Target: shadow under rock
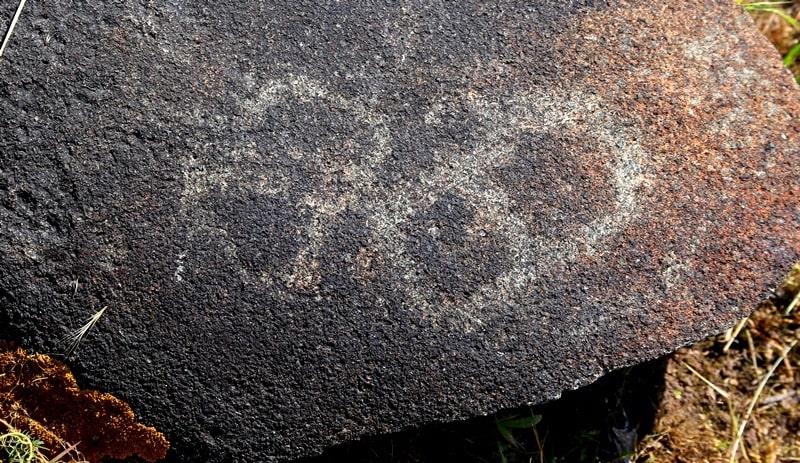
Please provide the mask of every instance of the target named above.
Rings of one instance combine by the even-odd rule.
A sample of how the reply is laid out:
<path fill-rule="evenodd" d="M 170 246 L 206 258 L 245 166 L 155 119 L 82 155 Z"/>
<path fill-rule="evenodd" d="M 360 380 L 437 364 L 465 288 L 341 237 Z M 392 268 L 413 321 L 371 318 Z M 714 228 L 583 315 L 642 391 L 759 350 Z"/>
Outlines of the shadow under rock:
<path fill-rule="evenodd" d="M 525 462 L 532 461 L 563 462 L 604 462 L 627 461 L 621 457 L 632 452 L 635 445 L 634 439 L 643 437 L 651 432 L 663 389 L 664 379 L 668 356 L 635 366 L 612 372 L 587 387 L 564 393 L 561 399 L 542 405 L 505 410 L 493 415 L 447 424 L 436 424 L 395 433 L 376 436 L 330 448 L 320 456 L 296 460 L 292 463 L 368 462 L 372 463 L 473 462 Z M 501 435 L 498 423 L 509 422 L 511 417 L 526 419 L 536 415 L 541 416 L 541 421 L 533 427 L 508 428 L 516 445 Z"/>

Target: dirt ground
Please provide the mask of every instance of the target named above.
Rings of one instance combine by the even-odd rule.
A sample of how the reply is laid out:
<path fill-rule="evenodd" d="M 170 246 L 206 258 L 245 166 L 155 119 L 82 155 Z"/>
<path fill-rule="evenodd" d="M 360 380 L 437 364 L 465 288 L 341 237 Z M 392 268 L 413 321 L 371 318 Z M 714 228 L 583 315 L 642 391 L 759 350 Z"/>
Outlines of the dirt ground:
<path fill-rule="evenodd" d="M 663 390 L 653 431 L 640 443 L 637 461 L 670 462 L 751 462 L 764 463 L 800 461 L 800 349 L 796 348 L 800 334 L 800 309 L 784 316 L 800 285 L 800 267 L 796 266 L 791 279 L 778 291 L 775 299 L 762 305 L 751 316 L 725 335 L 682 349 L 669 358 L 665 373 Z"/>

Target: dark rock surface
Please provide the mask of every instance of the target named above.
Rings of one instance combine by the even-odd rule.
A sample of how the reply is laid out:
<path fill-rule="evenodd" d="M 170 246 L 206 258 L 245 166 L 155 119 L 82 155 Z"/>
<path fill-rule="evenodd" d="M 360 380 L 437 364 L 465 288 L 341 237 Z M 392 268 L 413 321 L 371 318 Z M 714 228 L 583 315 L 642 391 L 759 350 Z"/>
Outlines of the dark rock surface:
<path fill-rule="evenodd" d="M 198 2 L 174 0 L 165 2 L 29 2 L 0 66 L 0 335 L 42 352 L 58 352 L 61 338 L 104 305 L 109 309 L 71 362 L 81 382 L 129 401 L 142 421 L 165 432 L 173 445 L 172 461 L 255 461 L 302 456 L 358 436 L 473 416 L 520 404 L 546 401 L 618 367 L 649 359 L 728 327 L 776 284 L 800 252 L 798 88 L 744 13 L 727 1 L 644 2 L 549 1 L 500 4 L 477 2 Z M 10 19 L 14 5 L 4 1 L 1 13 Z"/>

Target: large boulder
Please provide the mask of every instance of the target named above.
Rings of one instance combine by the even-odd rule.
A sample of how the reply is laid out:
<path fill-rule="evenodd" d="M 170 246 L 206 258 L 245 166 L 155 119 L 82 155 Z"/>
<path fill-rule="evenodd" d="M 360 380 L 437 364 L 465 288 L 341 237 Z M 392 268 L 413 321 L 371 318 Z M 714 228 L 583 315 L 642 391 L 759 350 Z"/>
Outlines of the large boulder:
<path fill-rule="evenodd" d="M 515 2 L 296 2 L 171 0 L 167 2 L 28 2 L 0 65 L 0 336 L 41 352 L 60 352 L 62 338 L 102 307 L 109 307 L 69 361 L 82 385 L 110 392 L 130 403 L 143 422 L 165 432 L 172 443 L 172 461 L 259 461 L 310 455 L 338 442 L 429 422 L 454 420 L 558 397 L 562 391 L 588 384 L 610 370 L 649 359 L 724 329 L 750 311 L 800 255 L 797 160 L 800 156 L 800 92 L 776 54 L 737 5 L 725 1 Z"/>

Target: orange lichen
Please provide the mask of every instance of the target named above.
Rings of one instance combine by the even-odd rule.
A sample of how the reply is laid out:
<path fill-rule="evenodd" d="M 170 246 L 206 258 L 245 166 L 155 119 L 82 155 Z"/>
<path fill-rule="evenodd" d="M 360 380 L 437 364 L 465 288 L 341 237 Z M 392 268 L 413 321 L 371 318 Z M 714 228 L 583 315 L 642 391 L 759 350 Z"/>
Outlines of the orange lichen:
<path fill-rule="evenodd" d="M 169 444 L 163 434 L 153 428 L 137 423 L 132 410 L 128 404 L 108 394 L 87 390 L 80 390 L 68 367 L 51 357 L 40 354 L 28 354 L 20 348 L 13 348 L 0 340 L 0 417 L 41 440 L 54 456 L 71 443 L 78 443 L 77 449 L 88 462 L 97 462 L 106 457 L 123 459 L 136 455 L 149 462 L 154 462 L 165 457 Z"/>

